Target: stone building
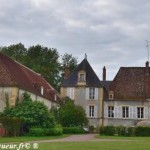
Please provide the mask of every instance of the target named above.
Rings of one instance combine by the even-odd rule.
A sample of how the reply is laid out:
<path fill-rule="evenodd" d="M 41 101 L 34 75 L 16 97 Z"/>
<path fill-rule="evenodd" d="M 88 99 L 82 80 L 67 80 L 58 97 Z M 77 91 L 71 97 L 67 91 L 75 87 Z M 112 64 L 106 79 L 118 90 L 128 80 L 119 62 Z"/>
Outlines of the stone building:
<path fill-rule="evenodd" d="M 35 72 L 21 64 L 16 61 L 13 60 L 5 55 L 1 53 L 0 54 L 0 111 L 4 111 L 3 110 L 6 104 L 6 96 L 8 97 L 10 106 L 15 106 L 16 101 L 17 97 L 20 101 L 21 100 L 24 92 L 28 92 L 33 100 L 41 101 L 46 105 L 47 105 L 49 109 L 53 106 L 51 105 L 55 105 L 57 104 L 57 100 L 61 98 L 60 97 L 58 93 L 43 77 L 39 74 Z"/>
<path fill-rule="evenodd" d="M 69 71 L 67 67 L 66 70 L 66 79 L 61 86 L 61 96 L 63 97 L 67 96 L 71 98 L 74 102 L 76 104 L 82 106 L 85 110 L 90 125 L 95 125 L 97 126 L 102 125 L 102 119 L 103 93 L 103 86 L 101 82 L 90 65 L 86 58 L 85 58 L 69 76 Z"/>
<path fill-rule="evenodd" d="M 149 119 L 150 111 L 149 112 L 150 98 L 150 73 L 149 62 L 146 62 L 146 66 L 144 67 L 121 67 L 118 72 L 116 76 L 110 85 L 108 89 L 108 94 L 105 95 L 104 100 L 104 125 L 118 125 L 131 126 L 135 126 L 138 122 Z"/>

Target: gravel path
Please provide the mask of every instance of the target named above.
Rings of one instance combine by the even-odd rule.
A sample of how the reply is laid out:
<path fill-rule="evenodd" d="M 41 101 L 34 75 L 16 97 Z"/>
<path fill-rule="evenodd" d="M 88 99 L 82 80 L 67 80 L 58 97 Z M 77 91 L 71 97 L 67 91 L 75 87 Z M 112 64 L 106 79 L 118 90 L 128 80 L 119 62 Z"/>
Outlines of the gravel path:
<path fill-rule="evenodd" d="M 72 135 L 68 137 L 59 139 L 45 140 L 35 141 L 31 141 L 31 143 L 36 143 L 34 142 L 41 143 L 45 143 L 49 142 L 47 143 L 52 142 L 77 142 L 92 141 L 97 141 L 101 142 L 108 141 L 130 141 L 132 140 L 127 140 L 113 139 L 102 139 L 94 137 L 97 135 L 95 134 L 83 134 L 81 135 Z"/>

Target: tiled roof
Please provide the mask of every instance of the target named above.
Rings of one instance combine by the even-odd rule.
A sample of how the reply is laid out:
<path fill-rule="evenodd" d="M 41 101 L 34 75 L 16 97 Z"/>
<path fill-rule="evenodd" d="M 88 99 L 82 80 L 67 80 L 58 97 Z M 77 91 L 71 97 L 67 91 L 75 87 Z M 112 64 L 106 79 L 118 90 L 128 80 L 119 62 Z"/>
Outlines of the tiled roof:
<path fill-rule="evenodd" d="M 101 87 L 102 85 L 99 79 L 92 68 L 87 60 L 88 59 L 84 59 L 77 67 L 70 75 L 69 78 L 64 81 L 61 86 L 64 87 L 73 87 L 77 86 L 78 80 L 78 72 L 81 71 L 85 71 L 86 73 L 86 86 L 89 87 Z"/>
<path fill-rule="evenodd" d="M 113 81 L 101 81 L 102 84 L 104 88 L 108 91 L 109 89 L 109 87 L 112 82 Z"/>
<path fill-rule="evenodd" d="M 41 75 L 35 72 L 21 64 L 13 60 L 5 55 L 1 53 L 0 54 L 0 86 L 6 87 L 15 86 L 19 87 L 19 88 L 40 96 L 49 100 L 54 100 L 55 94 L 57 95 L 57 98 L 59 98 L 59 94 L 58 93 Z M 42 96 L 41 92 L 41 87 L 42 87 L 44 88 L 44 92 Z"/>
<path fill-rule="evenodd" d="M 113 91 L 114 93 L 114 99 L 145 99 L 150 98 L 150 68 L 148 67 L 121 67 L 118 72 L 116 76 L 110 86 L 109 90 Z"/>

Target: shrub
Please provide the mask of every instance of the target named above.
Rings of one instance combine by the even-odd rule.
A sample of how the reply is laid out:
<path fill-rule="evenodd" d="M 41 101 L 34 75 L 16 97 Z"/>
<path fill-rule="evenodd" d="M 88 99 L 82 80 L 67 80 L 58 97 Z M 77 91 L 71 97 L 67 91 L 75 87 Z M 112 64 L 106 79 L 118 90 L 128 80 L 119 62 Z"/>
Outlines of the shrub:
<path fill-rule="evenodd" d="M 84 129 L 81 127 L 63 127 L 63 133 L 68 134 L 76 134 L 85 133 Z"/>
<path fill-rule="evenodd" d="M 150 136 L 150 127 L 147 127 L 140 126 L 136 127 L 135 131 L 135 135 L 138 136 Z"/>
<path fill-rule="evenodd" d="M 9 117 L 5 116 L 7 117 L 0 117 L 0 121 L 5 129 L 6 131 L 6 136 L 18 136 L 20 134 L 20 130 L 23 124 L 23 121 L 20 119 L 16 117 Z"/>
<path fill-rule="evenodd" d="M 116 134 L 116 128 L 113 126 L 104 126 L 106 127 L 101 127 L 100 130 L 100 134 L 103 135 L 111 135 L 109 136 Z"/>
<path fill-rule="evenodd" d="M 42 136 L 46 135 L 46 133 L 45 129 L 41 128 L 32 127 L 34 128 L 30 128 L 29 131 L 29 135 L 34 136 Z"/>
<path fill-rule="evenodd" d="M 49 128 L 41 128 L 33 127 L 29 129 L 29 135 L 34 136 L 50 136 L 55 135 L 53 136 L 58 135 L 62 135 L 63 134 L 63 130 L 61 126 L 55 126 L 57 127 Z"/>

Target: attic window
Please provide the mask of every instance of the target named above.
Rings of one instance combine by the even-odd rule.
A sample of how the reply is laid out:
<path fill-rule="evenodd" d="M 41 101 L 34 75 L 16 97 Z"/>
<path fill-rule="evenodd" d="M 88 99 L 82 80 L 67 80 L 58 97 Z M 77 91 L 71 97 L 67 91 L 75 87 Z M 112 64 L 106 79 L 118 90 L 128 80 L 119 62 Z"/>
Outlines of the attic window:
<path fill-rule="evenodd" d="M 114 99 L 114 93 L 115 92 L 111 91 L 109 93 L 109 98 L 110 100 Z"/>
<path fill-rule="evenodd" d="M 79 81 L 85 81 L 85 74 L 81 73 L 80 75 L 79 73 Z"/>
<path fill-rule="evenodd" d="M 80 71 L 78 74 L 78 81 L 81 82 L 85 82 L 86 80 L 86 75 L 85 71 Z"/>

